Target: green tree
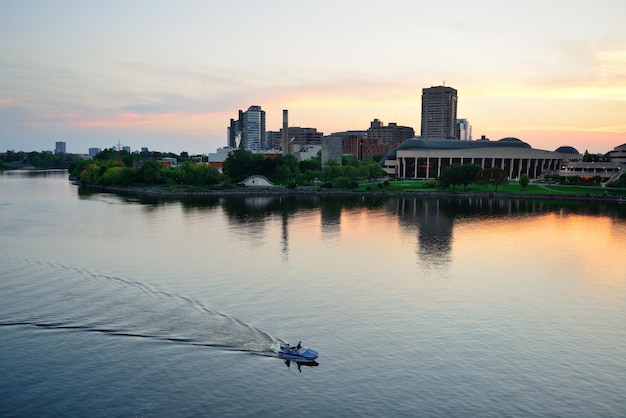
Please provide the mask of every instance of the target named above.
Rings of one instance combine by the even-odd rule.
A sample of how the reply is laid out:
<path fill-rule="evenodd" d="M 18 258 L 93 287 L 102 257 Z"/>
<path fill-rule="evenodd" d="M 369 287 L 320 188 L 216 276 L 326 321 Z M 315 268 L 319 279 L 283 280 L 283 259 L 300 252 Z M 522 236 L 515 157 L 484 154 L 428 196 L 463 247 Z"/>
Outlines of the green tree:
<path fill-rule="evenodd" d="M 494 168 L 484 169 L 478 172 L 476 176 L 476 181 L 478 184 L 482 184 L 486 185 L 491 184 L 495 186 L 495 191 L 497 192 L 499 186 L 508 183 L 508 177 L 505 171 L 498 167 L 492 167 Z"/>
<path fill-rule="evenodd" d="M 465 190 L 470 183 L 474 182 L 477 173 L 482 169 L 480 165 L 474 164 L 464 164 L 461 168 L 462 175 L 461 176 L 461 184 L 463 184 Z"/>
<path fill-rule="evenodd" d="M 600 159 L 598 155 L 596 154 L 590 154 L 586 149 L 585 152 L 583 156 L 583 162 L 598 162 Z"/>
<path fill-rule="evenodd" d="M 227 157 L 224 162 L 223 168 L 223 172 L 235 182 L 240 182 L 252 174 L 251 168 L 252 162 L 251 154 L 247 151 L 239 148 L 238 150 L 232 151 Z"/>
<path fill-rule="evenodd" d="M 341 167 L 337 161 L 333 160 L 329 160 L 323 167 L 322 172 L 322 177 L 324 181 L 328 182 L 332 182 L 332 180 L 341 175 Z"/>
<path fill-rule="evenodd" d="M 463 180 L 465 173 L 460 163 L 456 163 L 446 167 L 442 172 L 439 178 L 441 185 L 445 188 L 449 188 L 451 185 L 455 190 L 457 185 L 463 184 Z"/>
<path fill-rule="evenodd" d="M 529 183 L 530 180 L 527 174 L 523 173 L 525 174 L 521 174 L 519 181 L 520 186 L 524 189 L 526 188 Z"/>
<path fill-rule="evenodd" d="M 278 182 L 282 181 L 291 180 L 295 178 L 300 172 L 300 166 L 298 161 L 296 157 L 292 155 L 287 155 L 283 156 L 279 156 L 275 158 L 275 164 L 274 171 L 271 176 L 274 180 Z"/>
<path fill-rule="evenodd" d="M 352 182 L 348 177 L 344 176 L 338 176 L 333 179 L 332 183 L 334 187 L 341 188 L 349 188 Z"/>
<path fill-rule="evenodd" d="M 342 176 L 347 178 L 352 182 L 356 180 L 359 176 L 359 171 L 355 166 L 351 165 L 341 166 L 341 174 Z"/>
<path fill-rule="evenodd" d="M 301 173 L 305 173 L 306 171 L 317 170 L 321 170 L 321 155 L 318 151 L 318 156 L 307 159 L 299 162 L 299 169 Z"/>
<path fill-rule="evenodd" d="M 150 185 L 156 185 L 164 182 L 164 177 L 162 171 L 164 167 L 160 164 L 153 160 L 145 161 L 138 171 L 138 176 L 140 180 Z"/>

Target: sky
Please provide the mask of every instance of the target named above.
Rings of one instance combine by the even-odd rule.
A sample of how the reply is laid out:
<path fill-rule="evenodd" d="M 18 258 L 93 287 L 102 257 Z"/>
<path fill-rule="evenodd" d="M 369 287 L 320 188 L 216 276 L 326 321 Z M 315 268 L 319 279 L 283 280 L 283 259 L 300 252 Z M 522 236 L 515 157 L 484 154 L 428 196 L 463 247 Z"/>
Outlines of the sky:
<path fill-rule="evenodd" d="M 0 5 L 0 151 L 52 151 L 56 141 L 65 141 L 69 153 L 87 153 L 89 147 L 107 148 L 118 145 L 175 153 L 206 154 L 226 145 L 230 118 L 237 119 L 238 111 L 258 104 L 266 113 L 268 131 L 282 128 L 282 109 L 289 109 L 289 126 L 312 127 L 326 134 L 348 130 L 366 130 L 373 119 L 412 127 L 420 135 L 421 89 L 442 84 L 458 90 L 458 117 L 469 119 L 474 139 L 484 135 L 492 140 L 515 136 L 537 149 L 553 150 L 565 144 L 594 153 L 605 153 L 626 142 L 626 3 L 622 0 L 569 1 L 563 0 L 529 0 L 521 2 L 442 0 L 438 1 L 406 0 L 227 1 L 205 0 L 106 0 L 1 0 Z"/>

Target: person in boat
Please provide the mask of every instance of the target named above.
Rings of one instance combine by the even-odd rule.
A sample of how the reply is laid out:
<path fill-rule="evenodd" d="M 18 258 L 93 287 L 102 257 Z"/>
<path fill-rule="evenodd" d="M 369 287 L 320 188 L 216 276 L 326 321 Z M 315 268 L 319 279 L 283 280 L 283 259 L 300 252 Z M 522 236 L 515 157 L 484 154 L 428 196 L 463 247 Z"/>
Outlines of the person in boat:
<path fill-rule="evenodd" d="M 296 349 L 298 352 L 301 348 L 301 341 L 299 341 L 297 346 Z"/>

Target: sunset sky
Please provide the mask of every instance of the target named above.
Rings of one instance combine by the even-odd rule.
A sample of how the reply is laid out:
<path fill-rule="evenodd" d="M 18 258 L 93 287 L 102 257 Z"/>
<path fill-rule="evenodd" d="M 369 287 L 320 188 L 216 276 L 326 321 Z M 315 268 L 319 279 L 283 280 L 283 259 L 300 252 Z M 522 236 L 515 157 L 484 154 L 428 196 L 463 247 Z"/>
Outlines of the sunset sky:
<path fill-rule="evenodd" d="M 290 126 L 313 127 L 324 133 L 367 128 L 374 118 L 413 127 L 419 136 L 422 88 L 444 84 L 458 89 L 458 117 L 470 120 L 474 139 L 484 135 L 493 140 L 509 136 L 520 138 L 535 148 L 551 150 L 566 144 L 583 151 L 604 153 L 626 142 L 626 3 L 622 0 L 571 1 L 551 0 L 518 2 L 385 0 L 247 1 L 145 1 L 141 0 L 73 1 L 1 0 L 0 5 L 0 152 L 53 150 L 55 141 L 66 141 L 68 152 L 86 153 L 89 147 L 107 148 L 117 144 L 160 151 L 206 153 L 226 145 L 226 128 L 239 111 L 258 104 L 267 112 L 267 130 L 280 130 L 283 109 L 289 109 Z"/>

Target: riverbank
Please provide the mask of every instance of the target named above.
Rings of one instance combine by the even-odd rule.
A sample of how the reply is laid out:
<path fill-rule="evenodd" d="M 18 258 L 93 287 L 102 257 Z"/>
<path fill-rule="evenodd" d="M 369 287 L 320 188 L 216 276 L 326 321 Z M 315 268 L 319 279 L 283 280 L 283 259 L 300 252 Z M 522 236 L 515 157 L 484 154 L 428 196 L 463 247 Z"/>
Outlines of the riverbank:
<path fill-rule="evenodd" d="M 90 190 L 139 196 L 161 198 L 218 197 L 241 196 L 272 196 L 309 197 L 313 196 L 328 197 L 353 197 L 357 196 L 370 197 L 419 197 L 436 198 L 441 197 L 452 198 L 504 198 L 526 200 L 559 200 L 582 201 L 597 201 L 626 203 L 626 197 L 617 195 L 601 194 L 570 194 L 556 193 L 536 194 L 515 192 L 475 191 L 409 190 L 392 190 L 388 189 L 372 190 L 350 190 L 328 189 L 313 187 L 298 187 L 294 188 L 274 187 L 260 187 L 256 188 L 244 187 L 239 187 L 231 189 L 209 190 L 189 190 L 185 188 L 145 187 L 124 187 L 84 185 L 80 186 Z"/>

